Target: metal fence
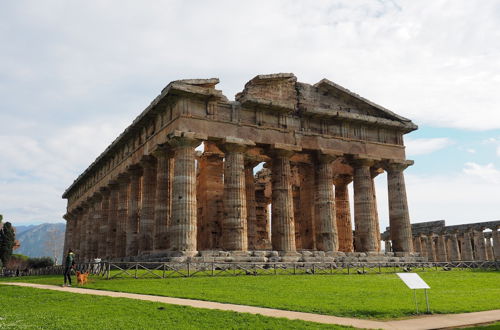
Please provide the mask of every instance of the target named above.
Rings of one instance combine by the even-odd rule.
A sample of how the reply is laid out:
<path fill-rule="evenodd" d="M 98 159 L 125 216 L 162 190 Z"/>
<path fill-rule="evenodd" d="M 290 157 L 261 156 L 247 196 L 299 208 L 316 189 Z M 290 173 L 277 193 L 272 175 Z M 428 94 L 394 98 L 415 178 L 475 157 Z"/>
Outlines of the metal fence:
<path fill-rule="evenodd" d="M 178 262 L 174 263 L 164 262 L 115 262 L 81 263 L 75 267 L 75 271 L 86 272 L 106 279 L 129 278 L 164 278 L 187 277 L 236 276 L 294 275 L 355 275 L 423 271 L 439 271 L 462 270 L 470 269 L 475 270 L 500 271 L 500 261 L 461 261 L 459 262 L 374 262 L 327 263 L 317 262 L 296 262 L 292 263 L 274 262 L 268 263 L 246 262 L 239 263 L 233 262 Z M 20 274 L 22 276 L 27 275 L 31 276 L 42 275 L 63 275 L 64 266 L 54 266 L 35 270 Z M 3 273 L 3 276 L 15 276 L 15 273 Z"/>

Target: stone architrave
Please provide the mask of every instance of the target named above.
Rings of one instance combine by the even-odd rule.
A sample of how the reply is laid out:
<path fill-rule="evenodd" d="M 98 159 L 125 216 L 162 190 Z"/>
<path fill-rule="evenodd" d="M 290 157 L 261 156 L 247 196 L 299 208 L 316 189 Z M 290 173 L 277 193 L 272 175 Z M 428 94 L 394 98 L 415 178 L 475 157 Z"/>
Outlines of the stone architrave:
<path fill-rule="evenodd" d="M 315 192 L 316 197 L 315 202 L 316 230 L 316 248 L 321 251 L 338 251 L 338 239 L 336 218 L 335 209 L 335 200 L 333 188 L 333 176 L 331 162 L 336 159 L 338 155 L 333 154 L 319 153 L 316 158 L 316 169 Z"/>
<path fill-rule="evenodd" d="M 156 184 L 157 176 L 156 172 L 157 168 L 157 163 L 156 158 L 151 156 L 142 158 L 141 163 L 143 175 L 142 192 L 142 207 L 140 216 L 139 233 L 138 255 L 149 253 L 153 250 L 154 240 L 155 212 L 155 204 Z"/>
<path fill-rule="evenodd" d="M 168 230 L 170 222 L 172 207 L 171 208 L 172 199 L 173 158 L 173 153 L 165 147 L 159 147 L 154 154 L 157 160 L 156 175 L 156 186 L 154 216 L 154 244 L 153 249 L 156 251 L 163 251 L 169 248 L 168 234 Z"/>
<path fill-rule="evenodd" d="M 470 234 L 469 232 L 464 232 L 463 234 L 462 247 L 462 252 L 461 256 L 463 261 L 473 261 L 474 259 L 473 251 Z"/>
<path fill-rule="evenodd" d="M 139 167 L 135 166 L 128 169 L 130 180 L 130 191 L 128 203 L 128 208 L 126 232 L 126 246 L 127 256 L 137 256 L 138 252 L 139 207 L 139 205 L 141 198 L 141 171 Z"/>
<path fill-rule="evenodd" d="M 449 238 L 450 253 L 449 257 L 450 261 L 460 261 L 461 259 L 460 253 L 459 244 L 456 231 L 449 234 Z"/>
<path fill-rule="evenodd" d="M 235 138 L 227 137 L 221 144 L 221 149 L 225 152 L 224 169 L 224 194 L 223 198 L 224 210 L 224 219 L 222 225 L 222 236 L 224 249 L 230 251 L 248 251 L 247 214 L 247 206 L 246 202 L 244 153 L 247 147 L 254 144 L 253 142 Z"/>
<path fill-rule="evenodd" d="M 99 226 L 99 237 L 97 251 L 97 256 L 103 260 L 106 256 L 107 243 L 107 239 L 109 224 L 109 215 L 110 193 L 110 189 L 104 187 L 99 190 L 102 196 L 101 209 L 101 222 Z"/>
<path fill-rule="evenodd" d="M 119 186 L 117 181 L 112 181 L 108 184 L 110 192 L 109 212 L 108 229 L 108 233 L 106 241 L 107 243 L 106 254 L 107 258 L 116 258 L 115 248 L 116 234 L 117 230 L 118 208 Z"/>
<path fill-rule="evenodd" d="M 295 235 L 294 218 L 293 201 L 291 179 L 291 175 L 290 158 L 298 148 L 291 146 L 276 146 L 271 150 L 272 160 L 272 169 L 271 173 L 272 185 L 272 200 L 271 241 L 273 250 L 279 251 L 283 255 L 292 255 L 296 254 Z"/>
<path fill-rule="evenodd" d="M 445 237 L 443 234 L 439 234 L 437 238 L 437 261 L 441 262 L 445 262 L 448 261 L 448 257 L 447 252 Z"/>
<path fill-rule="evenodd" d="M 379 235 L 375 235 L 376 230 L 374 225 L 375 217 L 375 205 L 373 189 L 370 168 L 373 164 L 375 160 L 362 158 L 356 158 L 352 163 L 354 171 L 353 179 L 354 191 L 354 206 L 355 228 L 355 247 L 357 252 L 377 252 L 378 248 L 377 242 L 380 238 Z"/>
<path fill-rule="evenodd" d="M 117 180 L 119 185 L 118 202 L 117 215 L 116 228 L 115 251 L 115 256 L 118 258 L 122 258 L 126 256 L 126 231 L 128 216 L 129 188 L 130 181 L 128 174 L 121 173 Z"/>
<path fill-rule="evenodd" d="M 353 241 L 353 235 L 351 217 L 348 189 L 348 185 L 353 179 L 351 175 L 338 175 L 334 177 L 335 193 L 336 215 L 337 228 L 339 240 L 339 246 L 338 250 L 344 252 L 354 252 Z"/>
<path fill-rule="evenodd" d="M 169 250 L 176 251 L 179 256 L 194 256 L 197 252 L 197 246 L 196 242 L 197 234 L 197 216 L 196 183 L 195 148 L 201 143 L 201 139 L 196 137 L 196 134 L 184 133 L 169 136 L 170 138 L 168 142 L 174 151 L 174 167 L 172 201 L 172 215 L 169 233 L 171 243 Z"/>
<path fill-rule="evenodd" d="M 412 232 L 409 215 L 405 183 L 403 171 L 408 166 L 413 164 L 413 160 L 400 163 L 394 162 L 387 162 L 386 164 L 388 187 L 389 213 L 390 232 L 393 249 L 396 252 L 404 252 L 409 253 L 413 252 L 412 236 Z"/>

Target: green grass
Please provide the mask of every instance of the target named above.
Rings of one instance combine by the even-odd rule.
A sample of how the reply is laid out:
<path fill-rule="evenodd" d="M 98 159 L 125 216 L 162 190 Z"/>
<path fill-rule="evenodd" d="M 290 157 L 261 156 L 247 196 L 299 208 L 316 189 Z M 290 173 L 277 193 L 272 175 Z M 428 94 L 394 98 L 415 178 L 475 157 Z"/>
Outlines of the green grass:
<path fill-rule="evenodd" d="M 153 329 L 347 329 L 345 327 L 293 320 L 241 313 L 201 309 L 121 298 L 113 298 L 19 287 L 0 286 L 0 329 L 7 329 Z"/>
<path fill-rule="evenodd" d="M 205 277 L 158 279 L 122 279 L 108 280 L 93 278 L 88 288 L 138 293 L 205 300 L 324 314 L 340 316 L 377 319 L 386 319 L 408 317 L 415 313 L 413 294 L 399 279 L 395 274 L 372 274 L 368 275 L 318 275 Z M 496 309 L 500 309 L 500 272 L 473 271 L 459 270 L 447 272 L 439 271 L 419 273 L 431 287 L 429 297 L 432 313 L 460 313 Z M 38 283 L 61 284 L 63 277 L 43 277 L 21 278 L 18 280 Z M 418 294 L 419 307 L 422 311 L 425 306 L 423 291 L 419 289 Z"/>

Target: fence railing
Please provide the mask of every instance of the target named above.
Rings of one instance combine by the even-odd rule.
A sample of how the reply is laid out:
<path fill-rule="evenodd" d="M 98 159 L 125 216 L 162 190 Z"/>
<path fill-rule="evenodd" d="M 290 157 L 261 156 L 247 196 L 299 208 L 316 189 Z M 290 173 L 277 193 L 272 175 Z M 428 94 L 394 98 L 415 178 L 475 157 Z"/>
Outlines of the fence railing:
<path fill-rule="evenodd" d="M 274 275 L 297 275 L 301 274 L 320 275 L 327 275 L 342 274 L 346 275 L 357 274 L 375 274 L 420 271 L 438 271 L 463 270 L 467 269 L 496 271 L 500 270 L 500 261 L 468 261 L 446 262 L 355 262 L 344 263 L 300 262 L 287 263 L 281 262 L 262 263 L 254 262 L 178 262 L 174 263 L 164 262 L 104 262 L 95 263 L 80 263 L 75 267 L 75 271 L 85 272 L 108 279 L 127 278 L 162 278 L 216 276 L 251 276 Z M 20 274 L 21 276 L 28 275 L 63 275 L 64 266 L 54 266 L 35 270 Z M 3 276 L 16 276 L 10 273 Z"/>

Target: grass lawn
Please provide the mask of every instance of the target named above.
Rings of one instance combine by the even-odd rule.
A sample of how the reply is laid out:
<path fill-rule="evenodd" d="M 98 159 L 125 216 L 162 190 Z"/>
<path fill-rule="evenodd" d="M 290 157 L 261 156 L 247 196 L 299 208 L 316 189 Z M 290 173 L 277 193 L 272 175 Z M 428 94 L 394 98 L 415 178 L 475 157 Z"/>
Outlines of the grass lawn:
<path fill-rule="evenodd" d="M 76 294 L 29 288 L 0 286 L 0 329 L 7 329 L 153 329 L 347 329 L 345 327 L 308 322 L 241 313 L 201 309 L 121 298 L 115 298 Z"/>
<path fill-rule="evenodd" d="M 395 274 L 372 274 L 368 275 L 306 275 L 272 276 L 206 277 L 157 279 L 120 279 L 108 280 L 93 278 L 88 288 L 158 295 L 241 304 L 341 316 L 377 319 L 386 319 L 406 317 L 413 315 L 415 311 L 413 294 Z M 500 309 L 500 272 L 455 270 L 447 272 L 442 271 L 420 272 L 421 277 L 431 286 L 429 297 L 432 313 L 458 313 L 496 309 Z M 62 277 L 48 276 L 44 277 L 20 278 L 21 281 L 51 284 L 62 284 Z M 423 291 L 419 290 L 418 294 L 419 306 L 422 311 L 425 306 Z"/>

